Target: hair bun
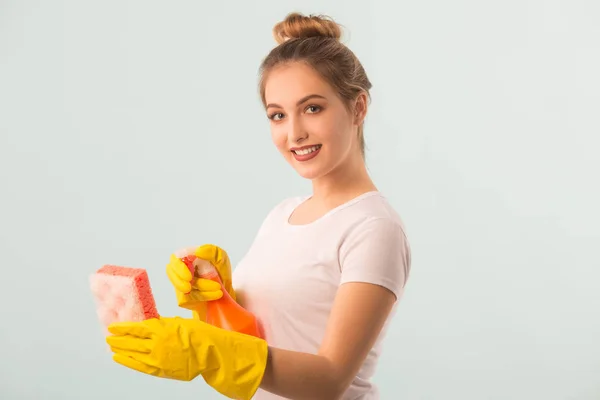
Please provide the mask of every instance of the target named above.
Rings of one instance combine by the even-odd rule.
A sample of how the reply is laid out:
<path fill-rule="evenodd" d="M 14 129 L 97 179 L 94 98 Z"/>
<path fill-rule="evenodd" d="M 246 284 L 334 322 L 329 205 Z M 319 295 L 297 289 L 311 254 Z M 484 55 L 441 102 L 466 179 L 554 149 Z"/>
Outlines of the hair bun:
<path fill-rule="evenodd" d="M 287 15 L 284 20 L 276 24 L 273 30 L 273 35 L 278 45 L 289 39 L 316 37 L 328 37 L 339 40 L 341 36 L 341 31 L 340 26 L 329 17 L 320 15 L 312 15 L 306 16 L 300 13 L 295 12 Z"/>

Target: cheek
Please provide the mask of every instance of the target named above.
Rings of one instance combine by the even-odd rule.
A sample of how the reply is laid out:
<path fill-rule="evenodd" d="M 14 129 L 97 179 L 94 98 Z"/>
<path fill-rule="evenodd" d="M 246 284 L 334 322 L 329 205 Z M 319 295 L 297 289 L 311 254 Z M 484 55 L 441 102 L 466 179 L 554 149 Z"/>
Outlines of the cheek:
<path fill-rule="evenodd" d="M 271 130 L 271 137 L 274 144 L 280 152 L 287 152 L 287 137 L 284 133 L 280 127 L 272 127 Z"/>
<path fill-rule="evenodd" d="M 340 143 L 343 143 L 345 147 L 350 147 L 353 143 L 355 138 L 353 133 L 354 131 L 353 126 L 351 122 L 346 115 L 346 118 L 338 120 L 337 129 L 339 136 Z"/>
<path fill-rule="evenodd" d="M 338 120 L 329 120 L 326 124 L 322 125 L 321 129 L 323 140 L 327 142 L 335 147 L 335 152 L 344 151 L 344 149 L 349 143 L 351 139 L 348 126 L 342 122 Z"/>

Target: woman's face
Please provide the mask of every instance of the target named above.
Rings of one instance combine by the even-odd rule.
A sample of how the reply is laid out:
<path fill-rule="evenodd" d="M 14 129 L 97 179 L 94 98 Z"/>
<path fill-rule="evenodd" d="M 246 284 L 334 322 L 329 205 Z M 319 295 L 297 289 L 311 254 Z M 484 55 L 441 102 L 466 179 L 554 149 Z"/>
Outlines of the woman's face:
<path fill-rule="evenodd" d="M 301 63 L 294 63 L 278 67 L 270 72 L 265 88 L 266 111 L 270 121 L 273 142 L 284 157 L 301 176 L 308 179 L 316 179 L 328 174 L 346 161 L 349 157 L 360 153 L 357 131 L 359 121 L 353 117 L 331 86 L 325 81 L 308 65 Z"/>

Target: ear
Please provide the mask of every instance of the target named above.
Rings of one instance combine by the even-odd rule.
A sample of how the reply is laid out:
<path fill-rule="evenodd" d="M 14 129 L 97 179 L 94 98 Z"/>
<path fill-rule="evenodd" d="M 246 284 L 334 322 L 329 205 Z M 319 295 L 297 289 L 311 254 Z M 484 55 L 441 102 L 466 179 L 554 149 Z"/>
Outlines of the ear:
<path fill-rule="evenodd" d="M 365 92 L 361 92 L 357 97 L 355 101 L 354 108 L 354 123 L 359 126 L 363 123 L 367 113 L 368 105 L 368 97 Z"/>

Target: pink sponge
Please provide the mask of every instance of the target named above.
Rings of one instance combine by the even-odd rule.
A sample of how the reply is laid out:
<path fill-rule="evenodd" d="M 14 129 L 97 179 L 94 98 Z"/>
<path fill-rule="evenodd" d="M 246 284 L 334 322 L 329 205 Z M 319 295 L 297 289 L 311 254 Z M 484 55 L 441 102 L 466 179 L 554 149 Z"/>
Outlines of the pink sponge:
<path fill-rule="evenodd" d="M 104 328 L 114 322 L 135 321 L 135 322 L 151 318 L 159 318 L 146 269 L 106 265 L 95 272 L 90 278 L 91 289 L 96 302 L 98 316 Z"/>

